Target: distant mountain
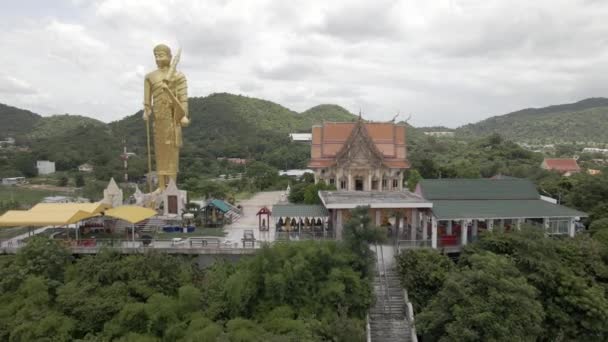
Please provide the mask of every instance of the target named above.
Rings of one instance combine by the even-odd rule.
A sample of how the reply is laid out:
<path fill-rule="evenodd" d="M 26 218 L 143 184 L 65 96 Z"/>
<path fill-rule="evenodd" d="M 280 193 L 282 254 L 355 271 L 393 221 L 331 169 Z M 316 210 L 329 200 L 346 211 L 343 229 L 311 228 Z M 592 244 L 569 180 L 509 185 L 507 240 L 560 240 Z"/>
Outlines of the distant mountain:
<path fill-rule="evenodd" d="M 71 115 L 66 114 L 62 115 L 55 115 L 47 117 L 43 117 L 38 120 L 32 129 L 27 135 L 30 138 L 36 139 L 53 137 L 58 136 L 63 136 L 67 132 L 80 127 L 89 127 L 93 129 L 108 129 L 107 124 L 98 120 L 91 118 L 78 115 Z"/>
<path fill-rule="evenodd" d="M 318 105 L 307 110 L 296 116 L 299 128 L 298 129 L 309 133 L 313 124 L 320 124 L 324 121 L 345 122 L 354 121 L 356 117 L 341 106 L 330 104 L 321 104 L 323 105 Z"/>
<path fill-rule="evenodd" d="M 322 105 L 314 107 L 302 113 L 298 113 L 272 102 L 255 98 L 225 93 L 216 93 L 205 97 L 189 98 L 189 110 L 192 124 L 183 131 L 186 148 L 197 149 L 196 154 L 209 153 L 214 156 L 240 157 L 257 156 L 280 146 L 276 143 L 289 144 L 288 133 L 310 131 L 313 123 L 320 123 L 324 120 L 333 121 L 353 121 L 357 117 L 340 106 L 332 105 Z M 129 144 L 140 150 L 145 147 L 145 124 L 142 118 L 142 112 L 133 115 L 118 121 L 110 123 L 114 136 L 127 137 Z"/>
<path fill-rule="evenodd" d="M 608 98 L 590 98 L 575 103 L 551 106 L 542 108 L 530 108 L 499 116 L 492 117 L 482 121 L 460 127 L 456 131 L 459 136 L 477 136 L 498 133 L 509 139 L 522 142 L 537 143 L 598 142 L 608 143 Z"/>
<path fill-rule="evenodd" d="M 0 139 L 11 137 L 15 138 L 23 135 L 31 131 L 36 124 L 41 118 L 41 116 L 30 111 L 2 104 L 0 104 Z"/>

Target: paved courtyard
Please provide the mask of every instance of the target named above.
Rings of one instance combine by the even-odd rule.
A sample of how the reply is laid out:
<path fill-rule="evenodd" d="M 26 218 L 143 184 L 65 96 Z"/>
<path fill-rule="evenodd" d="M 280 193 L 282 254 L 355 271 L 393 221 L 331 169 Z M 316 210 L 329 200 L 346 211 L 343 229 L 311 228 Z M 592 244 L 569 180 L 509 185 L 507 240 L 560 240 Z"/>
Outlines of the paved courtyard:
<path fill-rule="evenodd" d="M 240 244 L 245 230 L 253 230 L 257 241 L 275 241 L 275 233 L 272 224 L 269 232 L 260 232 L 258 228 L 258 218 L 256 214 L 261 207 L 266 206 L 272 210 L 272 206 L 280 201 L 285 192 L 286 191 L 271 191 L 269 192 L 261 192 L 257 193 L 250 199 L 239 202 L 243 209 L 243 215 L 238 221 L 231 225 L 224 227 L 227 234 L 225 239 Z"/>

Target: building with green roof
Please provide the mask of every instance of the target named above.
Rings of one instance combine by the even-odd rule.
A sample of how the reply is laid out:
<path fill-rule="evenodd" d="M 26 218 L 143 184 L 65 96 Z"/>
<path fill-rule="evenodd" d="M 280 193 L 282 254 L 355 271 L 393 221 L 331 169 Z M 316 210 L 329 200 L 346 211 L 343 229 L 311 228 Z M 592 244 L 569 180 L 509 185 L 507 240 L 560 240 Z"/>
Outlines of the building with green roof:
<path fill-rule="evenodd" d="M 429 234 L 426 230 L 431 229 L 431 247 L 438 248 L 458 249 L 469 241 L 476 239 L 480 231 L 498 229 L 507 231 L 513 229 L 520 229 L 523 223 L 545 229 L 548 235 L 562 235 L 575 236 L 575 222 L 582 217 L 587 217 L 586 213 L 557 204 L 543 199 L 532 182 L 526 179 L 510 178 L 500 178 L 498 179 L 433 179 L 421 180 L 416 189 L 416 193 L 433 204 L 427 219 L 422 224 L 422 240 L 426 241 Z"/>

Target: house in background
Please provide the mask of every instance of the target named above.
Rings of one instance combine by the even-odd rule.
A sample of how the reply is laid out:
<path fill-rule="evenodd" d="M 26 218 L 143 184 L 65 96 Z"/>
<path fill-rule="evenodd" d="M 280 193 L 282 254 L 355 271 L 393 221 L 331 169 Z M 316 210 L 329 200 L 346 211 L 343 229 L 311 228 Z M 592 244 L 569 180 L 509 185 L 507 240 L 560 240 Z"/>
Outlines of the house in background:
<path fill-rule="evenodd" d="M 83 172 L 88 173 L 93 172 L 94 169 L 92 165 L 87 163 L 83 164 L 78 167 L 79 172 Z"/>
<path fill-rule="evenodd" d="M 312 133 L 290 133 L 289 135 L 292 141 L 297 142 L 311 142 L 312 140 Z"/>
<path fill-rule="evenodd" d="M 24 177 L 12 177 L 10 178 L 3 178 L 2 181 L 2 185 L 12 185 L 25 184 L 26 182 L 26 178 Z"/>
<path fill-rule="evenodd" d="M 573 174 L 581 172 L 581 169 L 576 160 L 572 158 L 545 158 L 541 164 L 541 168 L 546 170 L 558 172 L 564 176 L 569 176 Z"/>
<path fill-rule="evenodd" d="M 38 171 L 38 175 L 45 175 L 55 173 L 55 162 L 53 162 L 46 160 L 40 160 L 36 162 L 36 167 Z"/>

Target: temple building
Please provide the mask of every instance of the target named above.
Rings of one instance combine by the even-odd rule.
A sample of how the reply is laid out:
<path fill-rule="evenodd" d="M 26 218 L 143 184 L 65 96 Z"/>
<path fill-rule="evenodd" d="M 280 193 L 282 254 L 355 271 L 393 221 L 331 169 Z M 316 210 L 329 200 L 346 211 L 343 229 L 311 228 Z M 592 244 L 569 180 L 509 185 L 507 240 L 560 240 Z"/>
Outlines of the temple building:
<path fill-rule="evenodd" d="M 279 233 L 300 238 L 305 234 L 342 239 L 344 225 L 350 218 L 351 210 L 359 206 L 367 206 L 374 225 L 385 228 L 388 237 L 400 248 L 419 248 L 424 247 L 441 249 L 448 253 L 460 251 L 464 245 L 476 239 L 483 230 L 508 230 L 520 229 L 524 224 L 542 229 L 549 235 L 575 236 L 576 221 L 587 214 L 560 205 L 540 195 L 530 180 L 502 176 L 494 179 L 422 179 L 414 193 L 404 188 L 404 174 L 410 166 L 407 158 L 406 125 L 389 122 L 366 122 L 360 118 L 355 122 L 328 122 L 312 127 L 311 158 L 308 167 L 314 171 L 315 182 L 322 182 L 335 186 L 336 190 L 318 192 L 322 205 L 281 204 L 273 206 L 272 217 Z"/>
<path fill-rule="evenodd" d="M 338 190 L 353 191 L 399 191 L 403 189 L 404 171 L 408 169 L 410 165 L 407 159 L 406 142 L 406 125 L 387 122 L 367 122 L 360 119 L 355 122 L 331 122 L 313 126 L 312 131 L 311 158 L 308 167 L 314 171 L 315 182 L 323 181 L 327 184 L 335 185 Z"/>

